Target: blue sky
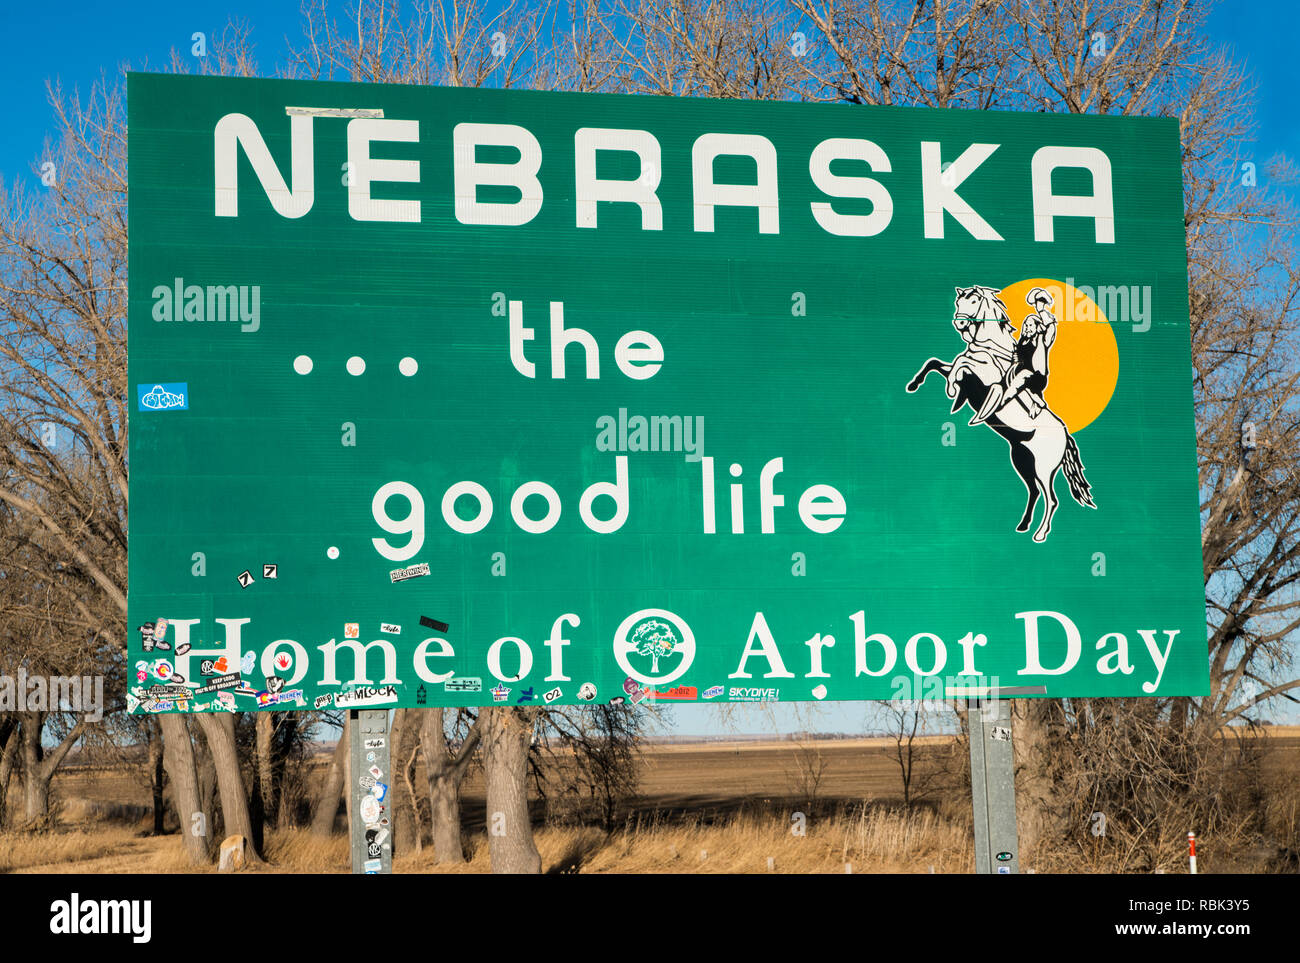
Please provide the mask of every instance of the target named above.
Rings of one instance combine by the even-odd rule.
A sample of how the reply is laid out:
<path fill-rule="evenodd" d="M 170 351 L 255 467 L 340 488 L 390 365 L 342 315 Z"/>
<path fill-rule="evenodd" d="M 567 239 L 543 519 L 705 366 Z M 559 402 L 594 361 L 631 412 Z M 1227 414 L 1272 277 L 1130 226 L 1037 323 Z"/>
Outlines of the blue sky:
<path fill-rule="evenodd" d="M 0 143 L 0 175 L 7 185 L 24 179 L 31 188 L 41 185 L 35 170 L 46 136 L 53 136 L 54 126 L 46 95 L 46 82 L 60 80 L 67 91 L 77 86 L 84 94 L 104 72 L 111 78 L 123 64 L 136 69 L 165 69 L 175 49 L 188 57 L 193 33 L 201 30 L 211 42 L 231 20 L 245 20 L 251 27 L 257 62 L 268 73 L 285 60 L 290 42 L 299 43 L 302 25 L 299 0 L 199 0 L 182 5 L 169 2 L 90 3 L 85 0 L 66 0 L 60 3 L 11 3 L 5 13 L 5 29 L 10 41 L 0 68 L 0 78 L 9 102 L 6 135 Z M 1248 68 L 1256 88 L 1257 141 L 1240 145 L 1239 159 L 1256 161 L 1262 186 L 1266 159 L 1279 152 L 1300 159 L 1300 127 L 1294 102 L 1294 32 L 1280 27 L 1296 20 L 1290 0 L 1263 0 L 1250 4 L 1222 4 L 1214 10 L 1209 19 L 1211 41 L 1230 46 L 1237 60 Z M 680 705 L 674 708 L 675 728 L 680 733 L 755 732 L 807 728 L 825 731 L 863 731 L 868 708 L 860 703 L 814 705 L 805 711 L 786 706 L 748 710 L 740 706 L 731 725 L 722 725 L 709 707 Z M 1294 714 L 1279 706 L 1278 721 Z M 333 4 L 337 16 L 344 5 Z"/>
<path fill-rule="evenodd" d="M 137 69 L 164 69 L 173 49 L 189 55 L 192 33 L 202 30 L 210 41 L 232 20 L 250 23 L 258 62 L 268 72 L 285 59 L 289 42 L 300 42 L 302 23 L 299 0 L 199 0 L 182 5 L 156 0 L 152 2 L 93 3 L 82 0 L 62 2 L 10 4 L 4 18 L 8 37 L 25 39 L 22 43 L 11 42 L 0 67 L 0 78 L 8 95 L 7 135 L 0 146 L 0 173 L 8 183 L 18 175 L 40 182 L 31 170 L 47 134 L 53 130 L 45 89 L 46 80 L 60 79 L 65 87 L 86 90 L 105 71 L 111 74 L 125 63 Z M 1300 159 L 1300 123 L 1293 100 L 1293 32 L 1279 27 L 1296 19 L 1292 0 L 1265 0 L 1249 4 L 1220 4 L 1210 13 L 1210 41 L 1228 46 L 1251 73 L 1257 88 L 1258 140 L 1242 146 L 1241 157 L 1262 162 L 1279 151 Z M 334 3 L 337 16 L 344 4 Z"/>

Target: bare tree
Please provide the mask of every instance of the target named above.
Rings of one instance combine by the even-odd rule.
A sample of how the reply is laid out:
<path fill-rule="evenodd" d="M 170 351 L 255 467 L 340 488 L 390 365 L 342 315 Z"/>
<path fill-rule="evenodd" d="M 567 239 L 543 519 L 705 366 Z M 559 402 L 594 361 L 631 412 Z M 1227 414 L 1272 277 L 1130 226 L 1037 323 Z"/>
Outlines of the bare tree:
<path fill-rule="evenodd" d="M 529 4 L 524 0 L 509 0 L 501 9 L 491 9 L 482 0 L 414 5 L 406 17 L 398 4 L 377 0 L 358 0 L 342 24 L 331 16 L 326 0 L 315 0 L 304 7 L 305 41 L 291 56 L 293 75 L 321 79 L 343 79 L 364 82 L 506 88 L 539 86 L 553 60 L 555 12 L 548 3 Z"/>
<path fill-rule="evenodd" d="M 235 736 L 233 715 L 226 713 L 198 713 L 195 717 L 204 735 L 216 769 L 218 789 L 226 834 L 243 836 L 248 842 L 246 853 L 249 862 L 260 862 L 261 858 L 253 844 L 255 839 Z"/>
<path fill-rule="evenodd" d="M 1294 583 L 1300 574 L 1300 486 L 1297 482 L 1297 298 L 1300 282 L 1293 245 L 1296 218 L 1267 189 L 1243 190 L 1236 163 L 1223 163 L 1249 129 L 1249 92 L 1240 71 L 1210 46 L 1204 30 L 1204 8 L 1185 3 L 1107 3 L 1071 8 L 1043 2 L 1015 4 L 1026 93 L 1062 110 L 1176 116 L 1182 131 L 1192 339 L 1202 500 L 1202 548 L 1208 612 L 1211 694 L 1204 699 L 1130 700 L 1111 704 L 1102 714 L 1036 700 L 1017 714 L 1017 737 L 1040 815 L 1052 811 L 1056 795 L 1047 772 L 1080 746 L 1101 753 L 1089 766 L 1099 777 L 1116 757 L 1085 720 L 1101 717 L 1123 732 L 1138 718 L 1166 736 L 1167 759 L 1183 759 L 1187 775 L 1205 772 L 1205 758 L 1215 755 L 1214 733 L 1265 699 L 1282 696 L 1300 683 L 1288 670 L 1300 614 Z"/>
<path fill-rule="evenodd" d="M 327 836 L 332 834 L 339 807 L 340 796 L 344 794 L 348 765 L 350 741 L 350 722 L 345 713 L 339 738 L 333 753 L 325 778 L 314 802 L 311 829 L 312 835 Z"/>
<path fill-rule="evenodd" d="M 795 747 L 793 755 L 794 768 L 786 770 L 787 782 L 810 815 L 815 810 L 828 764 L 828 759 L 814 735 L 808 732 L 794 735 Z"/>
<path fill-rule="evenodd" d="M 492 873 L 537 874 L 541 873 L 541 859 L 534 840 L 528 801 L 528 755 L 534 729 L 535 715 L 533 710 L 505 707 L 486 707 L 479 711 L 483 723 L 482 742 L 487 793 L 487 821 Z"/>
<path fill-rule="evenodd" d="M 572 63 L 586 82 L 580 89 L 607 89 L 625 93 L 777 100 L 789 98 L 805 72 L 790 41 L 796 22 L 790 5 L 776 0 L 717 0 L 696 5 L 675 2 L 667 4 L 644 0 L 631 4 L 619 0 L 604 9 L 589 7 L 583 22 L 588 31 L 582 47 L 575 42 Z M 595 43 L 591 25 L 598 26 L 599 47 Z"/>
<path fill-rule="evenodd" d="M 445 726 L 445 709 L 431 709 L 422 714 L 420 733 L 422 751 L 424 756 L 431 807 L 435 861 L 439 863 L 464 863 L 464 853 L 461 840 L 460 786 L 481 739 L 484 726 L 482 710 L 475 716 L 462 709 L 458 714 L 458 730 L 466 717 L 471 719 L 467 729 L 454 747 L 448 738 Z"/>
<path fill-rule="evenodd" d="M 538 730 L 540 738 L 534 742 L 534 756 L 545 754 L 545 760 L 534 760 L 534 771 L 540 773 L 553 815 L 585 823 L 594 817 L 608 834 L 616 828 L 623 806 L 636 795 L 641 741 L 649 714 L 642 707 L 624 703 L 617 705 L 552 706 L 539 710 Z"/>
<path fill-rule="evenodd" d="M 888 751 L 898 766 L 903 799 L 904 810 L 910 813 L 916 797 L 917 767 L 924 750 L 917 742 L 918 733 L 925 734 L 924 709 L 893 701 L 882 704 L 881 708 L 886 721 L 887 730 L 894 744 Z"/>
<path fill-rule="evenodd" d="M 1211 695 L 1205 699 L 1127 700 L 1118 706 L 1207 748 L 1211 743 L 1189 732 L 1192 726 L 1210 733 L 1300 686 L 1290 665 L 1300 614 L 1294 581 L 1300 576 L 1300 487 L 1297 483 L 1296 311 L 1300 282 L 1294 251 L 1295 216 L 1269 189 L 1242 189 L 1235 148 L 1250 133 L 1249 90 L 1241 71 L 1208 41 L 1203 3 L 1116 0 L 1064 5 L 1048 0 L 940 0 L 887 4 L 864 0 L 822 3 L 793 1 L 819 35 L 820 49 L 801 61 L 823 96 L 856 102 L 1178 117 L 1182 133 L 1192 337 L 1201 475 L 1204 570 L 1208 610 Z M 1064 702 L 1025 699 L 1014 711 L 1023 852 L 1031 852 L 1039 835 L 1069 831 L 1046 823 L 1060 792 L 1051 775 L 1063 752 L 1077 751 L 1081 715 Z M 1268 171 L 1276 184 L 1295 177 L 1284 162 Z"/>
<path fill-rule="evenodd" d="M 51 98 L 61 137 L 44 155 L 52 170 L 46 194 L 37 198 L 18 188 L 0 191 L 0 499 L 26 527 L 28 548 L 43 560 L 41 568 L 65 585 L 66 604 L 58 611 L 61 628 L 101 639 L 102 668 L 125 659 L 128 499 L 126 425 L 126 130 L 121 88 L 99 83 L 86 101 L 52 89 Z M 184 721 L 160 720 L 164 739 L 182 740 L 163 755 L 178 767 L 171 778 L 182 816 L 204 812 L 192 792 L 193 750 Z M 228 819 L 247 826 L 246 802 L 229 786 L 228 805 L 245 810 L 226 814 Z M 186 836 L 186 851 L 197 861 L 204 840 Z M 238 769 L 219 773 L 225 781 L 238 783 Z"/>
<path fill-rule="evenodd" d="M 6 825 L 8 814 L 8 796 L 9 784 L 18 760 L 18 750 L 21 743 L 21 733 L 18 719 L 12 714 L 6 713 L 0 716 L 0 830 Z"/>
<path fill-rule="evenodd" d="M 148 749 L 147 775 L 151 795 L 153 820 L 153 834 L 157 836 L 163 835 L 165 831 L 165 777 L 164 754 L 161 731 L 156 720 L 148 719 L 146 726 L 146 738 Z"/>
<path fill-rule="evenodd" d="M 192 865 L 201 865 L 209 861 L 212 838 L 212 806 L 206 802 L 201 792 L 192 741 L 185 717 L 164 713 L 158 719 L 163 741 L 164 762 L 178 815 L 183 848 Z"/>
<path fill-rule="evenodd" d="M 791 0 L 820 40 L 819 48 L 805 54 L 799 61 L 812 84 L 811 97 L 861 104 L 910 105 L 991 109 L 1004 105 L 1005 91 L 1013 89 L 1018 64 L 1008 53 L 1009 4 L 1004 2 L 933 0 L 910 3 L 882 3 L 877 0 L 822 0 Z"/>
<path fill-rule="evenodd" d="M 420 726 L 419 709 L 399 708 L 394 711 L 389 734 L 391 785 L 389 794 L 393 835 L 393 854 L 419 850 L 421 832 L 417 802 L 409 791 L 404 791 L 411 782 L 411 774 L 419 744 L 418 735 Z"/>
<path fill-rule="evenodd" d="M 0 541 L 0 670 L 15 686 L 31 692 L 16 691 L 17 707 L 10 720 L 16 723 L 19 747 L 10 764 L 18 761 L 23 783 L 23 822 L 30 826 L 47 823 L 50 810 L 50 786 L 55 773 L 78 741 L 92 729 L 104 732 L 103 719 L 91 723 L 83 705 L 63 704 L 72 692 L 57 688 L 55 680 L 110 675 L 100 661 L 104 655 L 102 641 L 93 634 L 83 635 L 76 626 L 67 626 L 62 615 L 77 597 L 78 585 L 58 570 L 50 572 L 41 531 L 32 532 L 26 519 L 11 518 L 6 537 Z M 83 694 L 79 680 L 76 696 Z M 94 699 L 93 689 L 84 695 Z"/>

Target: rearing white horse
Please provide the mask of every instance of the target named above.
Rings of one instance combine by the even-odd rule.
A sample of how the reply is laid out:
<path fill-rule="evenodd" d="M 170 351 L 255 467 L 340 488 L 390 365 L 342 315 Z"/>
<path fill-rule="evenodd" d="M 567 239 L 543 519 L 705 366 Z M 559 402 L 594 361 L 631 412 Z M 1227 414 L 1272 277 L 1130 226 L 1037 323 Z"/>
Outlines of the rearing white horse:
<path fill-rule="evenodd" d="M 1039 497 L 1045 498 L 1045 512 L 1032 540 L 1042 543 L 1051 531 L 1051 520 L 1059 504 L 1054 488 L 1055 474 L 1063 468 L 1071 496 L 1082 506 L 1095 508 L 1076 443 L 1060 419 L 1046 406 L 1032 416 L 1018 397 L 998 408 L 983 422 L 1009 442 L 1011 461 L 1027 490 L 1028 501 L 1017 531 L 1028 532 Z M 909 382 L 905 390 L 915 392 L 934 370 L 946 376 L 948 397 L 953 398 L 952 413 L 968 403 L 978 414 L 993 386 L 1001 384 L 1014 359 L 1016 343 L 1006 309 L 995 288 L 976 286 L 956 289 L 953 324 L 967 343 L 966 349 L 949 363 L 932 357 Z"/>

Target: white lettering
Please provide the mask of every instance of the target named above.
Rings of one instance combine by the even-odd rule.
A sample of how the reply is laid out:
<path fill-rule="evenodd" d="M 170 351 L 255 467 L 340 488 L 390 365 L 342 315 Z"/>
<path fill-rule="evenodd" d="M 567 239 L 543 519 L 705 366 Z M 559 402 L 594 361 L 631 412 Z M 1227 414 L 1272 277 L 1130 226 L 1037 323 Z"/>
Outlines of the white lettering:
<path fill-rule="evenodd" d="M 694 229 L 698 232 L 714 232 L 714 206 L 751 206 L 758 209 L 760 233 L 779 233 L 779 206 L 776 151 L 771 141 L 759 135 L 709 133 L 697 138 L 692 149 L 692 161 L 694 192 Z M 718 184 L 714 183 L 714 159 L 723 155 L 752 157 L 757 165 L 757 183 L 750 185 Z"/>
<path fill-rule="evenodd" d="M 1048 146 L 1035 151 L 1031 163 L 1032 187 L 1036 241 L 1049 242 L 1054 241 L 1054 218 L 1060 216 L 1093 218 L 1095 242 L 1099 244 L 1115 244 L 1115 229 L 1110 158 L 1097 148 Z M 1053 194 L 1051 182 L 1052 172 L 1059 167 L 1082 168 L 1091 172 L 1093 195 L 1075 196 Z"/>
<path fill-rule="evenodd" d="M 868 199 L 872 204 L 871 214 L 839 214 L 826 202 L 814 202 L 810 205 L 814 218 L 823 229 L 834 235 L 866 237 L 879 234 L 887 228 L 892 218 L 893 208 L 892 198 L 884 186 L 877 181 L 868 177 L 836 175 L 830 172 L 831 161 L 839 159 L 863 161 L 874 171 L 889 173 L 892 169 L 889 158 L 879 146 L 868 139 L 834 138 L 821 142 L 811 154 L 809 164 L 810 174 L 816 187 L 831 197 Z"/>
<path fill-rule="evenodd" d="M 656 192 L 661 176 L 661 154 L 659 142 L 648 131 L 598 128 L 581 128 L 575 132 L 575 177 L 576 223 L 579 228 L 596 228 L 598 202 L 619 202 L 636 204 L 640 207 L 643 230 L 663 230 L 662 206 Z M 601 150 L 631 152 L 637 154 L 641 169 L 634 180 L 598 179 L 596 171 L 596 153 Z"/>
<path fill-rule="evenodd" d="M 349 159 L 348 200 L 349 213 L 354 220 L 419 223 L 421 218 L 421 206 L 419 200 L 378 200 L 371 197 L 371 184 L 375 181 L 406 183 L 418 183 L 420 179 L 420 165 L 418 160 L 375 159 L 370 156 L 371 141 L 419 143 L 419 121 L 413 120 L 360 118 L 351 120 L 346 127 Z"/>
<path fill-rule="evenodd" d="M 519 226 L 532 220 L 540 210 L 543 202 L 543 189 L 537 177 L 542 161 L 541 147 L 534 135 L 522 126 L 503 124 L 460 123 L 453 130 L 453 150 L 455 213 L 457 220 L 463 224 L 509 226 Z M 520 159 L 513 163 L 488 163 L 476 161 L 476 147 L 481 146 L 512 147 L 519 151 Z M 515 187 L 521 192 L 520 200 L 508 202 L 479 202 L 477 188 L 482 185 Z"/>
<path fill-rule="evenodd" d="M 957 188 L 1001 145 L 976 143 L 971 145 L 954 161 L 944 169 L 941 162 L 941 146 L 939 142 L 923 141 L 921 145 L 921 166 L 925 238 L 944 239 L 944 212 L 950 213 L 976 240 L 1003 240 L 1001 236 L 957 193 Z"/>

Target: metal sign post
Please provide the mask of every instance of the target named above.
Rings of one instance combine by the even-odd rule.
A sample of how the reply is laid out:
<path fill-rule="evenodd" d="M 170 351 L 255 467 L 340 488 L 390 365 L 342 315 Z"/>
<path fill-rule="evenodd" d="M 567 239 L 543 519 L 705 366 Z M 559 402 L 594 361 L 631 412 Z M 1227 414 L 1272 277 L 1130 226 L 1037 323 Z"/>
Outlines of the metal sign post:
<path fill-rule="evenodd" d="M 352 804 L 349 824 L 352 858 L 352 873 L 357 874 L 388 874 L 392 872 L 391 778 L 390 752 L 388 734 L 388 711 L 384 709 L 350 710 L 351 796 Z"/>
<path fill-rule="evenodd" d="M 1010 701 L 994 698 L 980 703 L 969 717 L 972 795 L 974 819 L 976 874 L 1015 874 L 1019 873 Z"/>

